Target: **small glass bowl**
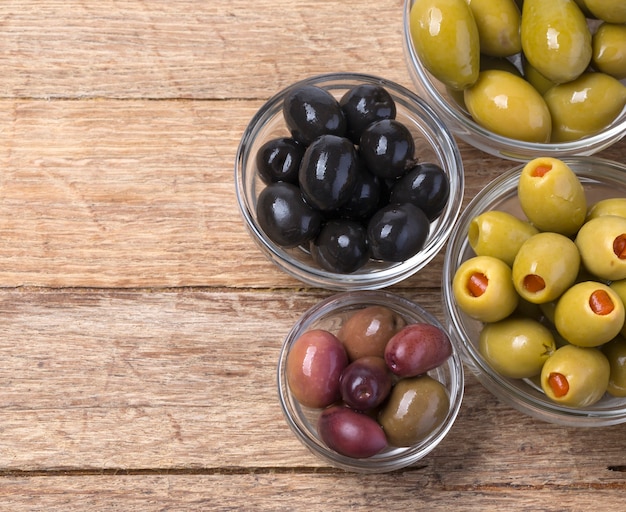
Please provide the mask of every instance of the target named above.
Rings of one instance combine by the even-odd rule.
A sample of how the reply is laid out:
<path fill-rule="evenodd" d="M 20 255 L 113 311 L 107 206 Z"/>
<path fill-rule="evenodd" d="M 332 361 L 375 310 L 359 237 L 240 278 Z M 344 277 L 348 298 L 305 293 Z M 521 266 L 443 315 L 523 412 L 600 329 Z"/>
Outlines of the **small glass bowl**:
<path fill-rule="evenodd" d="M 602 131 L 593 135 L 579 140 L 557 143 L 532 143 L 501 136 L 482 127 L 473 120 L 467 111 L 451 98 L 444 85 L 430 74 L 425 68 L 418 57 L 413 45 L 410 32 L 410 10 L 416 0 L 405 0 L 403 20 L 404 34 L 403 40 L 405 57 L 411 78 L 419 94 L 425 99 L 456 136 L 476 148 L 495 156 L 511 160 L 526 161 L 539 156 L 561 157 L 570 156 L 589 156 L 619 141 L 626 133 L 626 107 L 617 119 Z M 626 79 L 621 81 L 626 85 Z M 512 58 L 514 63 L 520 64 Z"/>
<path fill-rule="evenodd" d="M 411 447 L 395 448 L 391 447 L 376 455 L 368 458 L 357 459 L 341 455 L 329 449 L 318 436 L 316 425 L 320 410 L 302 406 L 291 393 L 286 378 L 286 363 L 289 352 L 293 344 L 301 335 L 310 330 L 320 328 L 336 334 L 350 314 L 359 309 L 372 305 L 378 305 L 387 307 L 401 315 L 408 324 L 422 322 L 427 322 L 443 329 L 438 320 L 418 305 L 398 295 L 383 291 L 352 291 L 334 295 L 322 301 L 305 312 L 288 333 L 284 341 L 280 354 L 277 374 L 279 399 L 287 423 L 298 439 L 314 454 L 333 466 L 349 471 L 364 473 L 379 473 L 393 471 L 410 465 L 423 458 L 435 448 L 449 432 L 456 418 L 461 405 L 464 388 L 464 375 L 461 359 L 454 347 L 452 355 L 442 365 L 427 373 L 432 377 L 440 381 L 446 388 L 449 394 L 450 402 L 448 413 L 443 423 L 423 440 Z"/>
<path fill-rule="evenodd" d="M 478 349 L 478 341 L 482 323 L 469 317 L 457 307 L 452 288 L 452 283 L 457 267 L 475 254 L 469 245 L 467 233 L 471 220 L 480 213 L 492 210 L 506 211 L 520 218 L 525 218 L 517 198 L 517 186 L 523 164 L 504 173 L 481 190 L 468 205 L 460 218 L 450 239 L 444 258 L 442 289 L 446 320 L 451 338 L 461 352 L 464 361 L 482 384 L 486 388 L 501 400 L 522 412 L 543 421 L 569 426 L 604 426 L 626 422 L 626 398 L 613 397 L 607 394 L 598 402 L 592 406 L 580 409 L 560 405 L 547 398 L 541 389 L 529 379 L 511 379 L 500 376 L 484 359 Z M 601 199 L 612 197 L 626 197 L 626 165 L 595 157 L 571 157 L 563 159 L 578 176 L 584 187 L 588 204 L 592 204 Z"/>
<path fill-rule="evenodd" d="M 464 191 L 464 172 L 460 152 L 451 133 L 427 104 L 413 93 L 399 85 L 381 78 L 362 74 L 338 73 L 317 76 L 303 80 L 280 92 L 266 102 L 251 120 L 243 135 L 236 155 L 235 176 L 238 203 L 248 231 L 265 255 L 282 270 L 305 283 L 318 287 L 337 290 L 379 289 L 396 283 L 414 274 L 430 262 L 444 245 L 459 214 Z M 396 119 L 404 123 L 414 135 L 417 156 L 421 162 L 432 162 L 437 164 L 447 173 L 450 183 L 450 197 L 442 214 L 431 223 L 430 232 L 422 250 L 411 258 L 402 262 L 393 263 L 370 260 L 364 267 L 350 274 L 333 273 L 322 269 L 313 262 L 307 247 L 287 249 L 278 246 L 262 231 L 257 220 L 256 205 L 258 195 L 265 185 L 258 176 L 255 164 L 255 156 L 260 147 L 271 138 L 290 135 L 283 118 L 282 107 L 285 96 L 291 89 L 307 85 L 315 85 L 328 90 L 339 99 L 348 89 L 360 84 L 372 84 L 384 86 L 396 103 L 397 111 Z"/>

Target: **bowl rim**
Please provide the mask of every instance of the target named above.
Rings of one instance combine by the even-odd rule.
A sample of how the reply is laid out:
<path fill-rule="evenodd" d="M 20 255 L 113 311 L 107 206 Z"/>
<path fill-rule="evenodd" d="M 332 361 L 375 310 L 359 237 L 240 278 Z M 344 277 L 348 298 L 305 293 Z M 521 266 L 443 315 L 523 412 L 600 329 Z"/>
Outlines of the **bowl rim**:
<path fill-rule="evenodd" d="M 339 291 L 352 290 L 378 289 L 395 284 L 411 276 L 423 268 L 438 254 L 445 244 L 460 213 L 465 186 L 465 174 L 460 150 L 452 133 L 432 108 L 414 92 L 395 82 L 371 74 L 342 72 L 315 75 L 296 82 L 276 93 L 259 108 L 245 128 L 237 149 L 234 169 L 236 196 L 241 216 L 250 235 L 264 254 L 275 264 L 288 274 L 310 285 Z M 418 120 L 422 133 L 439 159 L 450 178 L 450 198 L 442 216 L 431 223 L 431 231 L 422 250 L 407 260 L 395 263 L 383 263 L 381 268 L 363 270 L 348 274 L 333 273 L 307 264 L 290 255 L 288 250 L 279 247 L 266 237 L 258 225 L 254 208 L 247 196 L 245 173 L 248 165 L 248 160 L 254 156 L 248 152 L 266 122 L 281 112 L 284 95 L 291 89 L 305 85 L 321 85 L 331 89 L 344 89 L 360 83 L 372 83 L 383 86 L 407 113 L 407 117 Z M 436 142 L 430 134 L 431 130 L 438 140 Z"/>
<path fill-rule="evenodd" d="M 323 317 L 339 312 L 343 312 L 371 305 L 384 305 L 420 321 L 429 322 L 447 332 L 439 320 L 417 303 L 395 293 L 384 290 L 359 290 L 342 292 L 332 295 L 315 304 L 302 314 L 286 335 L 281 347 L 276 373 L 279 404 L 289 427 L 301 443 L 320 459 L 338 468 L 359 473 L 380 473 L 392 471 L 406 467 L 423 458 L 438 446 L 454 425 L 463 401 L 464 391 L 464 370 L 461 355 L 453 343 L 453 352 L 446 362 L 450 383 L 446 386 L 450 399 L 448 413 L 442 425 L 428 436 L 427 443 L 422 442 L 413 447 L 393 448 L 372 457 L 361 459 L 351 458 L 335 452 L 326 447 L 323 442 L 308 431 L 297 414 L 298 410 L 293 405 L 298 403 L 290 394 L 286 380 L 286 362 L 289 350 L 297 338 Z"/>
<path fill-rule="evenodd" d="M 571 141 L 548 143 L 535 143 L 510 138 L 499 135 L 484 128 L 459 110 L 454 108 L 444 100 L 433 84 L 429 74 L 422 65 L 412 42 L 410 31 L 410 12 L 415 0 L 404 0 L 403 27 L 403 46 L 411 77 L 414 81 L 418 80 L 436 112 L 451 125 L 451 130 L 464 141 L 473 146 L 490 154 L 511 160 L 526 161 L 534 156 L 552 156 L 556 157 L 571 155 L 588 156 L 605 148 L 622 139 L 626 134 L 626 116 L 621 121 L 602 131 L 584 138 Z M 498 150 L 493 149 L 494 144 L 499 146 Z M 625 106 L 621 115 L 626 111 Z"/>
<path fill-rule="evenodd" d="M 567 426 L 606 426 L 626 422 L 626 399 L 619 409 L 594 406 L 586 408 L 571 408 L 548 400 L 542 401 L 512 384 L 518 380 L 503 377 L 493 370 L 480 355 L 464 325 L 461 311 L 457 308 L 452 289 L 452 278 L 469 247 L 466 233 L 471 219 L 480 212 L 475 210 L 487 198 L 491 204 L 495 199 L 509 197 L 514 195 L 521 171 L 526 164 L 520 164 L 504 172 L 480 190 L 463 211 L 451 236 L 445 253 L 442 274 L 442 293 L 446 326 L 449 334 L 461 352 L 464 362 L 487 390 L 518 410 L 540 420 Z M 583 156 L 561 158 L 565 163 L 571 166 L 576 174 L 583 178 L 583 183 L 597 183 L 604 179 L 623 183 L 626 189 L 626 164 L 598 157 Z M 483 207 L 480 211 L 489 211 Z M 534 387 L 527 381 L 529 387 Z"/>

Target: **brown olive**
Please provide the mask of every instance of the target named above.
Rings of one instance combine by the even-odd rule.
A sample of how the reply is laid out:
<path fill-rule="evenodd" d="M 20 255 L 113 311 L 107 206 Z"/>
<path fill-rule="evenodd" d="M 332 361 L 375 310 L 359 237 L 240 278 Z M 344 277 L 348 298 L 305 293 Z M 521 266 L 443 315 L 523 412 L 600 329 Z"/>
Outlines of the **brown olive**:
<path fill-rule="evenodd" d="M 379 421 L 387 437 L 389 444 L 396 446 L 411 446 L 424 439 L 444 422 L 449 409 L 449 397 L 446 388 L 437 380 L 427 375 L 417 377 L 402 379 L 394 386 L 388 401 L 379 415 Z"/>
<path fill-rule="evenodd" d="M 355 312 L 345 321 L 337 335 L 339 339 L 343 344 L 350 360 L 353 361 L 364 356 L 375 356 L 383 358 L 386 344 L 406 323 L 402 317 L 392 310 L 384 306 L 373 305 L 366 307 Z"/>

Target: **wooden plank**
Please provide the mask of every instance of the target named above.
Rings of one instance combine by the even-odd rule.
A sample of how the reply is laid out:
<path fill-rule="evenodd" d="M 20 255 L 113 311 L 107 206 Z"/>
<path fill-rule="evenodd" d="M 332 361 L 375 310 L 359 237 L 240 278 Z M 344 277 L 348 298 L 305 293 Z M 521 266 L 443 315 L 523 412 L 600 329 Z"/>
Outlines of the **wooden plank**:
<path fill-rule="evenodd" d="M 262 0 L 251 3 L 240 0 L 174 1 L 103 0 L 94 3 L 81 0 L 21 0 L 0 2 L 3 40 L 0 51 L 3 68 L 0 96 L 29 98 L 90 97 L 143 98 L 264 98 L 294 81 L 313 75 L 330 72 L 368 72 L 409 85 L 402 50 L 402 0 L 370 1 L 365 9 L 360 3 L 319 0 L 312 2 L 281 2 Z"/>
<path fill-rule="evenodd" d="M 261 102 L 152 101 L 132 100 L 52 101 L 0 100 L 0 157 L 3 163 L 0 190 L 0 286 L 153 287 L 190 286 L 271 287 L 302 286 L 269 263 L 246 232 L 235 200 L 233 170 L 239 137 Z M 467 201 L 489 180 L 516 164 L 475 152 L 466 152 Z M 433 262 L 433 271 L 408 281 L 403 286 L 438 286 L 442 257 Z M 626 149 L 626 140 L 600 154 L 618 160 Z"/>
<path fill-rule="evenodd" d="M 3 320 L 0 375 L 0 475 L 26 471 L 140 471 L 149 469 L 162 474 L 174 470 L 213 471 L 255 471 L 260 468 L 309 473 L 328 466 L 309 453 L 292 435 L 283 419 L 276 395 L 275 370 L 282 339 L 297 317 L 327 293 L 196 291 L 153 292 L 149 291 L 1 291 L 0 316 Z M 597 429 L 573 429 L 537 422 L 500 403 L 468 375 L 464 402 L 459 417 L 448 437 L 426 458 L 411 469 L 444 486 L 475 486 L 624 485 L 623 472 L 609 469 L 626 467 L 626 425 Z M 433 292 L 420 296 L 429 305 L 437 298 Z"/>
<path fill-rule="evenodd" d="M 548 485 L 531 488 L 516 485 L 494 486 L 486 484 L 470 488 L 459 486 L 442 487 L 440 483 L 417 472 L 364 476 L 336 473 L 323 473 L 282 474 L 271 471 L 267 473 L 192 475 L 122 475 L 46 476 L 42 477 L 12 476 L 0 479 L 0 511 L 45 510 L 51 512 L 72 510 L 127 511 L 139 512 L 159 510 L 175 511 L 206 510 L 224 511 L 241 510 L 300 511 L 357 510 L 423 509 L 447 512 L 451 510 L 480 511 L 516 510 L 522 512 L 563 512 L 579 512 L 615 510 L 623 500 L 624 485 L 602 488 L 582 488 Z"/>

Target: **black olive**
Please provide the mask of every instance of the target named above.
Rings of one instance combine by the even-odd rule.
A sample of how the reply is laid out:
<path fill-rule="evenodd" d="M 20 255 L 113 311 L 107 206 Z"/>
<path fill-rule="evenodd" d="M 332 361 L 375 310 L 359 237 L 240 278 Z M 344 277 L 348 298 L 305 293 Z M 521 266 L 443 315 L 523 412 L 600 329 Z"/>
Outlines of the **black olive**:
<path fill-rule="evenodd" d="M 409 171 L 396 182 L 391 189 L 390 202 L 399 204 L 409 202 L 421 208 L 431 221 L 437 218 L 445 207 L 449 197 L 450 187 L 449 178 L 439 165 L 432 163 L 422 163 L 417 165 Z"/>
<path fill-rule="evenodd" d="M 295 184 L 298 182 L 298 172 L 300 163 L 306 147 L 294 139 L 286 137 L 280 137 L 268 141 L 260 147 L 256 155 L 256 164 L 259 177 L 267 184 L 278 181 L 286 181 Z"/>
<path fill-rule="evenodd" d="M 378 176 L 384 178 L 397 178 L 403 175 L 414 163 L 415 142 L 407 126 L 396 120 L 381 120 L 371 124 L 364 130 L 359 143 L 359 150 L 369 170 Z"/>
<path fill-rule="evenodd" d="M 297 246 L 309 241 L 317 235 L 321 226 L 322 218 L 320 213 L 306 204 L 298 187 L 292 184 L 284 182 L 277 182 L 269 185 L 260 192 L 257 202 L 257 217 L 260 227 L 271 240 L 280 246 L 288 248 Z"/>
<path fill-rule="evenodd" d="M 362 84 L 353 87 L 345 93 L 339 101 L 339 103 L 345 115 L 347 122 L 347 130 L 346 135 L 353 143 L 358 144 L 362 133 L 367 126 L 373 122 L 385 119 L 395 119 L 396 113 L 396 106 L 392 97 L 384 87 L 374 84 Z"/>
<path fill-rule="evenodd" d="M 290 90 L 285 97 L 283 104 L 283 115 L 287 125 L 293 137 L 304 144 L 308 145 L 321 135 L 328 134 L 341 136 L 345 135 L 347 123 L 343 112 L 337 100 L 327 90 L 311 85 L 307 85 Z"/>
<path fill-rule="evenodd" d="M 400 205 L 389 205 L 378 210 L 369 221 L 367 231 L 370 248 L 373 257 L 380 260 L 396 262 L 404 261 L 416 254 L 422 249 L 430 230 L 430 223 L 425 213 L 417 207 L 408 202 Z"/>
<path fill-rule="evenodd" d="M 357 221 L 336 219 L 328 221 L 322 228 L 318 236 L 310 245 L 312 257 L 323 269 L 338 273 L 351 273 L 363 266 L 369 260 L 369 254 L 366 229 Z"/>
<path fill-rule="evenodd" d="M 356 186 L 359 173 L 358 154 L 353 144 L 346 138 L 333 135 L 322 135 L 308 146 L 302 159 L 299 171 L 299 182 L 304 198 L 311 206 L 325 212 L 335 210 L 348 201 Z"/>
<path fill-rule="evenodd" d="M 339 209 L 338 213 L 340 217 L 356 220 L 366 223 L 373 214 L 380 207 L 381 195 L 381 186 L 380 179 L 365 169 L 362 169 L 358 176 L 357 183 L 351 196 L 347 202 Z"/>

